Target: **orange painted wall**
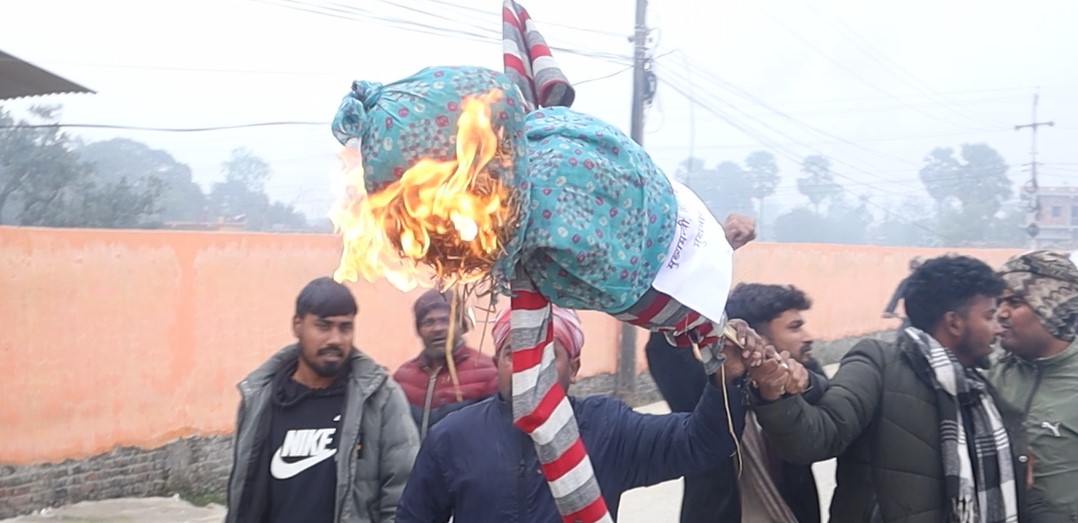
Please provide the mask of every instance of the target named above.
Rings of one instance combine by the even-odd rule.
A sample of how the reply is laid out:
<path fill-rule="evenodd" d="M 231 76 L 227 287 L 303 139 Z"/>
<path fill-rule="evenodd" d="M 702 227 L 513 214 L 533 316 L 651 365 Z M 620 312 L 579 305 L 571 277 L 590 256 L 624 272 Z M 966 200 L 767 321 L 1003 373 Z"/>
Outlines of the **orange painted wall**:
<path fill-rule="evenodd" d="M 228 434 L 232 430 L 238 397 L 234 385 L 270 354 L 291 341 L 290 322 L 296 294 L 308 280 L 332 272 L 339 254 L 337 239 L 329 236 L 141 231 L 66 230 L 0 227 L 0 416 L 0 464 L 22 464 L 84 458 L 121 446 L 155 447 L 182 435 Z M 789 282 L 806 289 L 818 303 L 809 316 L 818 338 L 831 339 L 895 326 L 879 318 L 879 311 L 906 270 L 907 259 L 916 254 L 931 256 L 938 251 L 864 247 L 758 244 L 737 253 L 735 273 L 738 281 Z M 404 294 L 384 283 L 352 285 L 361 307 L 356 345 L 392 370 L 414 355 L 418 347 L 410 305 L 420 291 Z M 614 372 L 619 324 L 603 314 L 583 313 L 588 345 L 582 364 L 582 376 Z M 1009 251 L 973 251 L 996 266 L 1013 253 Z M 480 332 L 469 334 L 472 344 L 479 344 Z M 642 370 L 645 366 L 642 349 L 637 359 Z M 490 353 L 491 341 L 487 335 L 484 350 Z M 647 336 L 638 336 L 641 348 Z"/>

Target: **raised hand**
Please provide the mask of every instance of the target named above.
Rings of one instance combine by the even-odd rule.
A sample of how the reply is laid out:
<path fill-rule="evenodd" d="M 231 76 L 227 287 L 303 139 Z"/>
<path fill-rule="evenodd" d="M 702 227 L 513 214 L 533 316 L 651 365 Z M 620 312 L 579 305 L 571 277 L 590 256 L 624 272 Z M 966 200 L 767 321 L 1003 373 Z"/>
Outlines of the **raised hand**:
<path fill-rule="evenodd" d="M 735 251 L 756 238 L 756 222 L 753 218 L 740 214 L 732 213 L 727 217 L 723 227 L 728 242 Z"/>

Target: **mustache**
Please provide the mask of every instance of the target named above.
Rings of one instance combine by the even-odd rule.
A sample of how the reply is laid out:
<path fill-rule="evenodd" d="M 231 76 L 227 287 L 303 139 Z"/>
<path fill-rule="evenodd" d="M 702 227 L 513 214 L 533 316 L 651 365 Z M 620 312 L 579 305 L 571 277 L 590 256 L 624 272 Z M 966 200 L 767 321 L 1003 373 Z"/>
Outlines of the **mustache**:
<path fill-rule="evenodd" d="M 329 346 L 318 349 L 317 356 L 330 355 L 334 355 L 342 357 L 344 356 L 344 351 L 341 347 L 337 346 Z"/>

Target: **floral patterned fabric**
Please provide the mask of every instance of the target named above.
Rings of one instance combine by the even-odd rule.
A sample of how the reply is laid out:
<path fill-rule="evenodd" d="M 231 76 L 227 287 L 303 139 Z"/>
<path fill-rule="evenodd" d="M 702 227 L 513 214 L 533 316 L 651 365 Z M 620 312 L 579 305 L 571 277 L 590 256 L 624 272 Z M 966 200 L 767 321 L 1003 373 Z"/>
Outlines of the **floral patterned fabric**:
<path fill-rule="evenodd" d="M 667 254 L 667 247 L 672 239 L 677 209 L 671 184 L 642 148 L 614 127 L 598 119 L 564 108 L 547 108 L 528 114 L 525 122 L 531 189 L 530 204 L 524 240 L 526 255 L 520 259 L 520 265 L 542 294 L 561 307 L 619 313 L 629 308 L 648 290 Z"/>
<path fill-rule="evenodd" d="M 344 145 L 360 146 L 364 163 L 366 188 L 372 194 L 395 180 L 422 158 L 446 159 L 454 156 L 460 104 L 466 95 L 481 95 L 497 87 L 507 95 L 491 108 L 495 130 L 502 132 L 513 157 L 512 167 L 492 166 L 492 173 L 516 189 L 515 200 L 524 213 L 520 227 L 493 273 L 502 288 L 522 271 L 550 301 L 563 307 L 618 313 L 630 308 L 647 291 L 664 260 L 673 234 L 677 208 L 671 184 L 642 148 L 617 129 L 600 120 L 565 108 L 549 108 L 526 114 L 520 92 L 503 73 L 477 67 L 432 67 L 391 85 L 357 81 L 344 99 L 332 125 L 335 137 Z"/>

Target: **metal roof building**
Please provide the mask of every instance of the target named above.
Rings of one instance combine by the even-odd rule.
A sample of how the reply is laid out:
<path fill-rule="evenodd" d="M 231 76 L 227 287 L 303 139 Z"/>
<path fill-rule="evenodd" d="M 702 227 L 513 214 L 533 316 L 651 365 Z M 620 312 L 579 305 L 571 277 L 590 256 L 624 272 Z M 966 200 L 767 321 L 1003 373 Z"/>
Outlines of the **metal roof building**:
<path fill-rule="evenodd" d="M 68 93 L 95 93 L 89 89 L 6 53 L 0 50 L 0 101 L 26 97 Z"/>

